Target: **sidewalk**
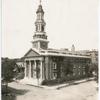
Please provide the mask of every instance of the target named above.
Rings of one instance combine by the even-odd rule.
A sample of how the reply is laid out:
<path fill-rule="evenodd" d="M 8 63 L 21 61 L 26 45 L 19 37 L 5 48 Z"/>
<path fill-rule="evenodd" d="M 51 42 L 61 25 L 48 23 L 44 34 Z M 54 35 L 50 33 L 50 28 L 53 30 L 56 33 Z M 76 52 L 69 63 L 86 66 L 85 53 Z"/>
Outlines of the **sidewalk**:
<path fill-rule="evenodd" d="M 58 84 L 54 86 L 52 86 L 40 85 L 39 86 L 31 85 L 29 86 L 32 86 L 40 88 L 49 89 L 60 89 L 71 85 L 75 85 L 86 82 L 94 80 L 94 78 L 88 78 L 90 79 L 85 78 L 87 79 L 78 80 L 74 81 L 76 80 L 73 81 L 70 81 L 63 84 Z M 27 85 L 29 85 L 28 83 Z"/>

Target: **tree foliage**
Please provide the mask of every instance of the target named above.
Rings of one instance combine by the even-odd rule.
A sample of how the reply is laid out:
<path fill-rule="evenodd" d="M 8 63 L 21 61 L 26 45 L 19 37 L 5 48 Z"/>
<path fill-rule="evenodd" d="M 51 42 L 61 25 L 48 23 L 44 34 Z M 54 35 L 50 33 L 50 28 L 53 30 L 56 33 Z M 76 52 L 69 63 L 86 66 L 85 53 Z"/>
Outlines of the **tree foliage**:
<path fill-rule="evenodd" d="M 94 71 L 95 75 L 94 74 L 95 77 L 97 82 L 98 82 L 98 78 L 99 72 L 98 63 L 92 63 L 91 65 L 91 69 L 90 69 L 93 74 Z"/>
<path fill-rule="evenodd" d="M 72 74 L 73 72 L 73 64 L 69 61 L 68 60 L 67 65 L 66 67 L 63 67 L 63 71 L 65 75 Z"/>
<path fill-rule="evenodd" d="M 2 70 L 1 68 L 2 72 L 2 77 L 3 81 L 9 82 L 15 77 L 16 73 L 17 66 L 15 60 L 10 59 L 6 58 L 3 58 L 2 61 Z"/>

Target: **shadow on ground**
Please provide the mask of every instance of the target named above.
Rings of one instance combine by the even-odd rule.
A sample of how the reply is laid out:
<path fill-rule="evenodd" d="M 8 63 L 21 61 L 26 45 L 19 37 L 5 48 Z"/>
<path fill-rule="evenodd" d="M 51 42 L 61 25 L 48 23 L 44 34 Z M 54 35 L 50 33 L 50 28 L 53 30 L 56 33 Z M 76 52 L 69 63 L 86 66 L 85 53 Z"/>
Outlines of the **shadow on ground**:
<path fill-rule="evenodd" d="M 6 89 L 8 90 L 4 90 L 6 91 L 2 93 L 2 100 L 16 100 L 16 97 L 19 95 L 23 95 L 29 91 L 30 90 L 20 89 L 16 89 L 9 87 Z"/>

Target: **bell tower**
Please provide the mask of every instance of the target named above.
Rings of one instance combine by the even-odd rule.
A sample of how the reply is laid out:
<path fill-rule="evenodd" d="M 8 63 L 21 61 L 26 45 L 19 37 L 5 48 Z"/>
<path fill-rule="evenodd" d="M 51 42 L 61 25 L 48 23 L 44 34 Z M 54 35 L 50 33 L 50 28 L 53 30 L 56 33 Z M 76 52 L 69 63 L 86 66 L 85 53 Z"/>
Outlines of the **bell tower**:
<path fill-rule="evenodd" d="M 35 23 L 35 34 L 33 36 L 33 41 L 32 42 L 33 48 L 40 49 L 47 49 L 48 48 L 48 44 L 47 37 L 45 30 L 45 26 L 46 24 L 44 20 L 44 12 L 41 4 L 41 0 L 40 1 L 40 3 L 36 12 L 37 16 Z"/>

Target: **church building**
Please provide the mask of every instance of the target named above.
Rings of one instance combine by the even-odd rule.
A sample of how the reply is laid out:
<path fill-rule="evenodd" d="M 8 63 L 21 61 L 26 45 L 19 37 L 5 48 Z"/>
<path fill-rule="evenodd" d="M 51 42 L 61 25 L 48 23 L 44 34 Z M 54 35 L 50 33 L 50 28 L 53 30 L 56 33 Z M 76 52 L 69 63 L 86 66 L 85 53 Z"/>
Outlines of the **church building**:
<path fill-rule="evenodd" d="M 74 45 L 72 45 L 72 49 L 70 51 L 67 49 L 49 49 L 48 47 L 48 43 L 49 43 L 47 35 L 45 31 L 46 22 L 44 20 L 44 13 L 43 8 L 41 4 L 41 2 L 36 12 L 37 16 L 35 23 L 35 32 L 33 36 L 32 47 L 24 56 L 23 59 L 24 59 L 25 75 L 24 79 L 22 81 L 28 84 L 32 84 L 34 85 L 41 84 L 46 80 L 50 81 L 59 79 L 63 80 L 62 79 L 70 80 L 71 79 L 77 79 L 86 77 L 87 73 L 87 70 L 89 65 L 91 61 L 91 60 L 90 56 L 86 55 L 83 55 L 76 52 L 75 49 Z"/>

